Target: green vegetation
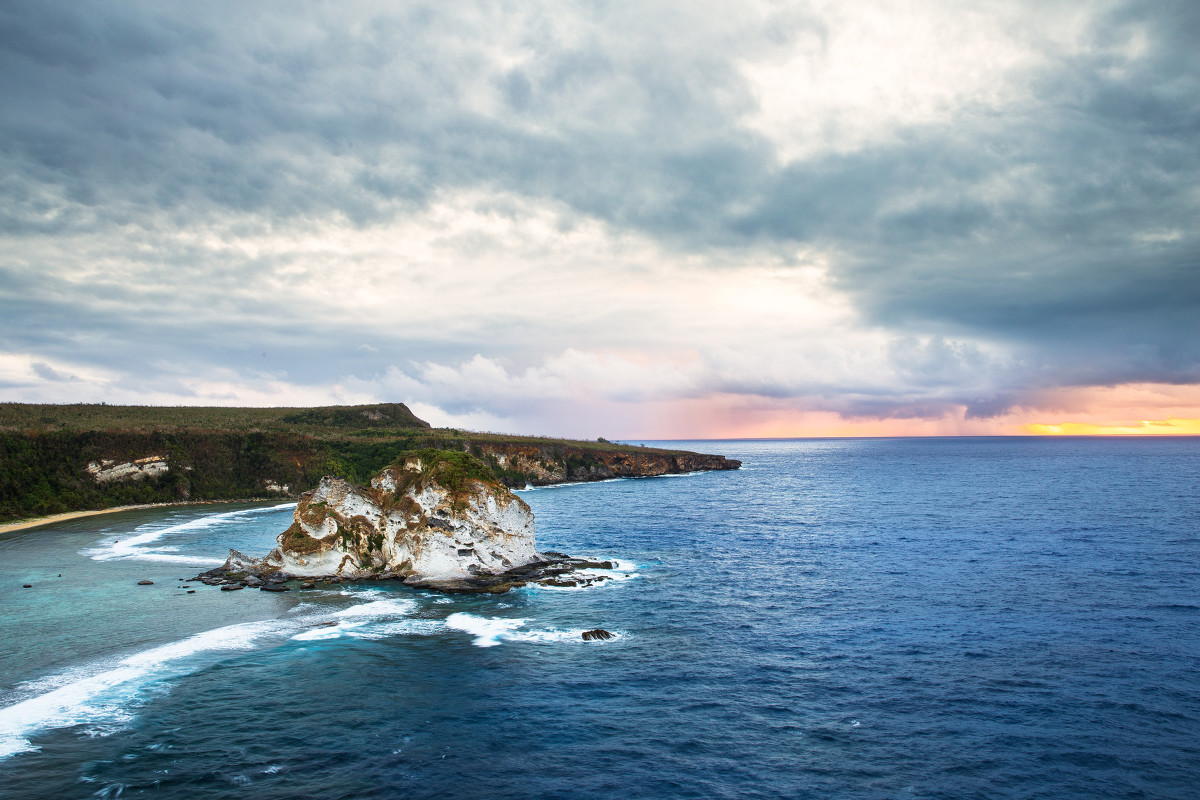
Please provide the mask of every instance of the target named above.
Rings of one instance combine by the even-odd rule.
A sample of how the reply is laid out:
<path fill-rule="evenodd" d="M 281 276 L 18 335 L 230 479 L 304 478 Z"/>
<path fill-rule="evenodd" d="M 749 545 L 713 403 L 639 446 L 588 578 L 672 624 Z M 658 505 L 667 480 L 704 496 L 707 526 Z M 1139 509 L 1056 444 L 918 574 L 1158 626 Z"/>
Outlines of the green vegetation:
<path fill-rule="evenodd" d="M 384 433 L 396 430 L 429 429 L 429 424 L 419 419 L 403 404 L 382 404 L 309 408 L 234 408 L 212 407 L 122 406 L 102 404 L 78 404 L 60 405 L 0 403 L 0 431 L 89 431 L 158 432 L 181 431 L 261 432 L 280 431 L 317 436 L 344 435 L 348 429 Z"/>
<path fill-rule="evenodd" d="M 402 495 L 411 487 L 415 487 L 418 491 L 431 483 L 436 483 L 449 492 L 452 506 L 459 508 L 464 504 L 475 480 L 492 487 L 502 487 L 493 469 L 467 452 L 424 448 L 405 452 L 397 460 L 397 466 L 402 468 L 405 463 L 418 458 L 421 469 L 417 472 L 398 471 L 402 480 L 397 486 L 396 495 Z"/>
<path fill-rule="evenodd" d="M 294 496 L 313 487 L 323 475 L 335 475 L 361 485 L 408 452 L 452 451 L 430 457 L 442 483 L 461 487 L 469 477 L 519 486 L 539 480 L 528 464 L 579 476 L 603 467 L 605 454 L 676 455 L 682 452 L 629 446 L 603 441 L 576 441 L 430 428 L 402 404 L 312 408 L 220 408 L 0 403 L 0 522 L 69 511 L 148 503 L 271 498 L 281 494 L 267 488 L 270 480 Z M 107 460 L 122 463 L 154 455 L 168 457 L 168 472 L 136 481 L 97 482 L 87 471 L 89 462 Z M 524 455 L 521 469 L 496 454 L 518 450 Z"/>

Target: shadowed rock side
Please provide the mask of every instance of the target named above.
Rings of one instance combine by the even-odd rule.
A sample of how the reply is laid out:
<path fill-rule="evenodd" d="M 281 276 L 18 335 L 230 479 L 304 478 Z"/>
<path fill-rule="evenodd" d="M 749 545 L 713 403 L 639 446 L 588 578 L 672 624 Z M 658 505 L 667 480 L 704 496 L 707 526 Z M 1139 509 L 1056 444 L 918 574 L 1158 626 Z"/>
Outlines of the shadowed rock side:
<path fill-rule="evenodd" d="M 535 548 L 533 514 L 526 503 L 493 478 L 486 465 L 461 452 L 421 451 L 376 474 L 369 487 L 356 486 L 339 478 L 327 477 L 299 499 L 292 525 L 278 537 L 279 546 L 263 559 L 251 559 L 233 550 L 225 565 L 206 574 L 207 582 L 245 583 L 248 578 L 275 583 L 294 578 L 321 579 L 400 579 L 409 585 L 448 591 L 499 592 L 531 582 L 576 586 L 607 579 L 593 574 L 565 576 L 580 569 L 610 568 L 612 564 L 590 562 L 556 553 L 538 553 Z"/>

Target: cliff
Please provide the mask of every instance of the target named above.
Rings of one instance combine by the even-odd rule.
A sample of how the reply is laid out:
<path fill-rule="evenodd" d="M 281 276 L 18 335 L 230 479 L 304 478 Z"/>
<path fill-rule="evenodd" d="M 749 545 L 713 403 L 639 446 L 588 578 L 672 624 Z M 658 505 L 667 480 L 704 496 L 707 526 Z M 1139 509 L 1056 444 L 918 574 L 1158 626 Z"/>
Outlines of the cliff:
<path fill-rule="evenodd" d="M 534 519 L 527 504 L 489 476 L 481 463 L 455 452 L 419 451 L 374 476 L 369 487 L 357 487 L 339 478 L 325 477 L 315 489 L 300 497 L 292 526 L 279 536 L 279 560 L 283 573 L 298 577 L 332 576 L 362 578 L 384 573 L 416 581 L 462 579 L 478 574 L 496 574 L 540 560 L 534 548 Z"/>
<path fill-rule="evenodd" d="M 604 480 L 621 477 L 645 477 L 703 471 L 739 469 L 741 462 L 718 455 L 618 446 L 609 449 L 585 448 L 567 443 L 530 443 L 485 441 L 471 443 L 467 449 L 491 463 L 502 481 L 511 486 L 520 487 L 528 483 L 536 486 L 560 483 Z"/>
<path fill-rule="evenodd" d="M 224 566 L 206 574 L 207 583 L 258 585 L 261 580 L 279 584 L 290 579 L 399 579 L 412 586 L 452 591 L 501 591 L 533 581 L 553 581 L 557 585 L 574 585 L 606 579 L 603 575 L 588 573 L 566 583 L 563 575 L 583 567 L 608 567 L 556 554 L 541 554 L 535 550 L 533 514 L 526 503 L 497 481 L 484 463 L 458 451 L 415 450 L 375 475 L 368 486 L 358 486 L 330 475 L 300 498 L 290 527 L 278 536 L 278 547 L 260 561 L 233 552 Z"/>

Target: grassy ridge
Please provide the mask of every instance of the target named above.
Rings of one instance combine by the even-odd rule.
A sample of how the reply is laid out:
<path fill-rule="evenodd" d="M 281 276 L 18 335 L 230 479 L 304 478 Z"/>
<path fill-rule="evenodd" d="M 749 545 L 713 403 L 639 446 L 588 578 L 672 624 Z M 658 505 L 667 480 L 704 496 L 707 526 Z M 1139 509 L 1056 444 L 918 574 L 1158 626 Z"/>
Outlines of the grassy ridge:
<path fill-rule="evenodd" d="M 539 448 L 570 467 L 570 460 L 586 463 L 605 451 L 672 454 L 682 452 L 596 442 L 433 429 L 402 404 L 312 408 L 217 408 L 87 405 L 47 405 L 0 403 L 0 522 L 64 512 L 145 503 L 280 497 L 266 482 L 288 486 L 291 496 L 313 487 L 322 476 L 333 474 L 361 484 L 406 451 L 420 449 L 471 451 L 481 456 L 489 445 L 526 445 Z M 134 482 L 97 483 L 85 470 L 90 462 L 108 460 L 120 463 L 152 455 L 167 456 L 170 468 L 167 474 Z M 496 478 L 510 485 L 524 485 L 526 474 L 501 467 L 493 458 L 490 463 Z"/>
<path fill-rule="evenodd" d="M 284 431 L 315 436 L 334 436 L 352 431 L 381 432 L 392 430 L 429 429 L 429 424 L 418 418 L 403 404 L 382 404 L 309 408 L 237 408 L 213 407 L 122 406 L 101 404 L 48 405 L 44 404 L 0 403 L 0 432 L 98 431 L 155 432 L 193 430 L 232 432 L 267 431 Z"/>

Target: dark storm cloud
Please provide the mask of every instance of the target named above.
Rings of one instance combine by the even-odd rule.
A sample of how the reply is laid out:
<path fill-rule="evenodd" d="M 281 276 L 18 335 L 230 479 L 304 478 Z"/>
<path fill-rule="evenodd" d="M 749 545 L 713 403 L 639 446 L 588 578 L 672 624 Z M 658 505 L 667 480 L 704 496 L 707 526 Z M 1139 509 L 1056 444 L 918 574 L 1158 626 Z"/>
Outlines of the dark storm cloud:
<path fill-rule="evenodd" d="M 744 124 L 758 102 L 735 62 L 751 53 L 789 48 L 803 35 L 823 46 L 824 24 L 802 8 L 757 19 L 720 15 L 720 9 L 600 3 L 573 10 L 522 4 L 278 6 L 47 3 L 8 4 L 0 15 L 0 230 L 15 244 L 50 235 L 137 236 L 133 231 L 247 216 L 247 226 L 339 216 L 364 229 L 424 207 L 442 191 L 479 188 L 552 201 L 574 213 L 645 233 L 677 253 L 788 252 L 807 244 L 838 251 L 834 284 L 851 294 L 867 322 L 911 334 L 988 339 L 1015 347 L 1023 362 L 991 396 L 883 397 L 861 402 L 862 413 L 922 414 L 953 401 L 980 415 L 999 413 L 1028 389 L 1065 384 L 1200 380 L 1200 195 L 1200 15 L 1191 4 L 1125 4 L 1093 17 L 1082 47 L 1049 57 L 1028 75 L 1025 100 L 1010 109 L 976 109 L 849 151 L 784 163 L 770 138 Z M 8 344 L 142 339 L 149 322 L 121 316 L 132 297 L 154 317 L 153 287 L 98 283 L 51 286 L 36 277 L 48 267 L 13 244 L 0 267 L 0 307 L 26 331 L 5 330 Z M 192 261 L 185 250 L 139 252 L 179 278 L 232 287 L 276 266 L 243 259 Z M 949 353 L 945 365 L 917 367 L 896 352 L 896 369 L 932 390 L 954 385 L 956 370 L 981 368 L 968 353 Z M 492 53 L 499 45 L 528 55 L 514 67 Z M 180 330 L 203 340 L 202 315 Z M 1132 56 L 1124 48 L 1136 33 L 1149 44 Z M 237 358 L 227 347 L 208 345 L 212 359 Z M 86 299 L 90 310 L 49 322 Z M 793 390 L 766 382 L 758 391 L 768 396 Z M 281 321 L 267 325 L 283 341 L 292 331 Z M 165 359 L 179 344 L 147 345 Z"/>

